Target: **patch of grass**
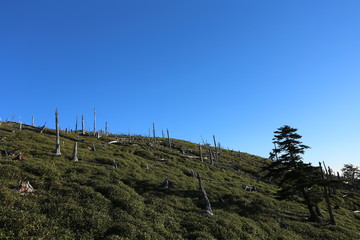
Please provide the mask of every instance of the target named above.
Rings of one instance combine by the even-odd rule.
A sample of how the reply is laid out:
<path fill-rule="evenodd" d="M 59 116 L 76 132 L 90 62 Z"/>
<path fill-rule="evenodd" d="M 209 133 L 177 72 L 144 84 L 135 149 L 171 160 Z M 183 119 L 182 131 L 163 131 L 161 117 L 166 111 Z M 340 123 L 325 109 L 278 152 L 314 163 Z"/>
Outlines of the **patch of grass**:
<path fill-rule="evenodd" d="M 314 224 L 306 221 L 307 215 L 306 206 L 300 201 L 279 201 L 274 198 L 277 187 L 260 180 L 260 169 L 268 160 L 250 154 L 221 149 L 220 161 L 214 166 L 210 166 L 206 150 L 211 146 L 203 146 L 204 162 L 200 162 L 200 154 L 197 144 L 172 138 L 172 148 L 168 148 L 167 139 L 158 138 L 158 143 L 153 143 L 147 138 L 139 136 L 112 135 L 99 138 L 61 131 L 61 156 L 56 156 L 51 153 L 55 146 L 54 130 L 48 129 L 41 134 L 34 127 L 26 126 L 21 131 L 16 123 L 2 123 L 0 130 L 0 138 L 7 138 L 0 143 L 0 239 L 208 239 L 353 239 L 360 238 L 360 216 L 352 212 L 360 200 L 358 193 L 355 198 L 343 199 L 342 195 L 348 191 L 340 188 L 338 194 L 331 199 L 333 205 L 337 204 L 341 209 L 334 210 L 337 226 L 329 226 L 325 203 L 320 204 L 324 217 L 322 223 Z M 215 215 L 211 216 L 203 214 L 204 202 L 198 190 L 198 180 L 192 176 L 192 172 L 200 174 Z M 21 196 L 14 190 L 20 180 L 28 179 L 36 191 L 30 194 Z M 78 140 L 78 152 L 79 162 L 71 162 L 74 140 Z M 167 176 L 175 187 L 170 189 L 162 189 L 160 185 Z M 246 192 L 244 186 L 257 186 L 259 192 Z M 25 161 L 13 160 L 20 152 L 27 157 Z M 119 143 L 107 145 L 107 142 L 117 138 L 124 140 Z M 119 168 L 113 167 L 114 160 Z"/>

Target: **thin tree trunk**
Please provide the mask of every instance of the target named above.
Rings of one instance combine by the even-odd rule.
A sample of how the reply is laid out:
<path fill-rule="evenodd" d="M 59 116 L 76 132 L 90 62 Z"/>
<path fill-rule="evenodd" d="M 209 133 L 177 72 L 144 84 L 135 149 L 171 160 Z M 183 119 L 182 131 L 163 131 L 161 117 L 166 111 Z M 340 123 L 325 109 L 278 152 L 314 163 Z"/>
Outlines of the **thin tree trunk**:
<path fill-rule="evenodd" d="M 202 148 L 200 144 L 197 145 L 199 146 L 200 158 L 201 162 L 203 162 L 203 159 Z"/>
<path fill-rule="evenodd" d="M 213 154 L 211 148 L 211 147 L 209 149 L 209 153 L 210 163 L 213 167 L 214 164 L 213 158 Z"/>
<path fill-rule="evenodd" d="M 167 135 L 169 148 L 171 149 L 171 145 L 170 136 L 169 130 L 167 128 Z"/>
<path fill-rule="evenodd" d="M 202 180 L 199 174 L 198 173 L 199 188 L 205 203 L 205 213 L 211 215 L 213 215 L 212 208 L 211 210 L 211 205 L 206 192 L 203 185 Z"/>
<path fill-rule="evenodd" d="M 215 137 L 215 135 L 213 135 L 214 147 L 215 148 L 214 151 L 214 161 L 217 162 L 218 162 L 218 152 L 217 145 Z"/>
<path fill-rule="evenodd" d="M 56 109 L 55 113 L 56 129 L 56 145 L 54 151 L 53 149 L 53 153 L 55 153 L 55 155 L 61 155 L 60 148 L 60 137 L 59 130 L 58 113 L 58 109 Z"/>
<path fill-rule="evenodd" d="M 96 108 L 94 108 L 94 128 L 93 133 L 95 136 L 96 130 Z"/>
<path fill-rule="evenodd" d="M 337 195 L 336 194 L 337 190 L 335 186 L 330 187 L 332 188 L 329 187 L 329 192 L 331 188 L 331 194 Z M 332 176 L 333 178 L 332 171 L 328 165 L 329 178 L 328 178 L 331 182 L 332 180 Z"/>
<path fill-rule="evenodd" d="M 105 127 L 105 135 L 108 136 L 108 123 L 106 120 Z"/>
<path fill-rule="evenodd" d="M 46 121 L 43 126 L 40 130 L 40 133 L 44 133 L 43 132 L 46 126 Z"/>
<path fill-rule="evenodd" d="M 34 116 L 32 114 L 32 124 L 33 128 L 35 125 L 34 120 Z"/>
<path fill-rule="evenodd" d="M 308 208 L 310 214 L 309 221 L 314 222 L 320 222 L 320 220 L 316 212 L 313 207 L 309 198 L 305 190 L 306 189 L 302 189 L 303 197 L 304 195 L 305 202 Z"/>
<path fill-rule="evenodd" d="M 153 121 L 153 140 L 155 144 L 156 142 L 156 135 L 155 124 Z"/>
<path fill-rule="evenodd" d="M 324 161 L 323 160 L 323 164 L 324 166 L 325 172 L 323 172 L 323 175 L 325 175 L 324 178 L 329 180 L 330 178 L 329 177 L 329 173 L 326 166 Z M 326 188 L 328 192 L 328 195 L 331 196 L 331 188 L 329 187 L 327 188 Z"/>
<path fill-rule="evenodd" d="M 336 223 L 332 209 L 330 200 L 328 192 L 329 191 L 325 185 L 324 187 L 324 197 L 326 201 L 327 206 L 330 218 L 330 224 L 332 225 L 336 225 Z M 321 170 L 322 178 L 325 179 L 324 173 L 322 167 L 321 162 L 319 162 L 320 170 Z"/>
<path fill-rule="evenodd" d="M 84 119 L 84 115 L 82 115 L 82 135 L 85 135 L 85 126 Z"/>
<path fill-rule="evenodd" d="M 74 144 L 74 148 L 72 160 L 76 162 L 78 161 L 77 152 L 77 143 L 75 140 Z"/>
<path fill-rule="evenodd" d="M 76 115 L 76 119 L 75 132 L 77 132 L 78 128 L 78 115 Z"/>
<path fill-rule="evenodd" d="M 278 160 L 277 149 L 276 144 L 277 143 L 273 142 L 275 151 L 275 155 L 277 162 Z"/>

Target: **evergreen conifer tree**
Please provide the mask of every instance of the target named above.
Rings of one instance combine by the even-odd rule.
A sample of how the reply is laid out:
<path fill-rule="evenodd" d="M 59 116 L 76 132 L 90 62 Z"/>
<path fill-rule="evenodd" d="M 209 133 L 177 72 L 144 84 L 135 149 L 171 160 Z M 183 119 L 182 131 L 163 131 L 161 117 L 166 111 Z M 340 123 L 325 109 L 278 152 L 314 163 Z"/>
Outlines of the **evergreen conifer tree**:
<path fill-rule="evenodd" d="M 297 129 L 286 125 L 274 132 L 274 136 L 273 141 L 275 146 L 273 150 L 270 154 L 270 159 L 275 160 L 269 165 L 263 169 L 267 171 L 266 178 L 270 177 L 277 181 L 278 185 L 282 188 L 278 192 L 278 198 L 281 199 L 290 198 L 295 195 L 302 195 L 308 208 L 310 215 L 309 220 L 315 222 L 320 221 L 319 217 L 320 213 L 316 207 L 319 202 L 318 194 L 315 194 L 314 188 L 316 184 L 321 182 L 321 173 L 318 168 L 313 167 L 309 164 L 302 163 L 302 155 L 309 146 L 303 145 L 300 140 L 302 136 L 297 133 Z"/>

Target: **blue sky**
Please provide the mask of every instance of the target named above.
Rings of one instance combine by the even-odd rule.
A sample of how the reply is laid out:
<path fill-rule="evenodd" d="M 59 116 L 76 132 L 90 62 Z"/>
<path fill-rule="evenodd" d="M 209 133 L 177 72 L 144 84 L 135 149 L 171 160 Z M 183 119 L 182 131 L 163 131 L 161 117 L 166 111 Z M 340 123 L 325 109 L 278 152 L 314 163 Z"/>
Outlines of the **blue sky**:
<path fill-rule="evenodd" d="M 273 131 L 286 124 L 299 129 L 304 144 L 311 146 L 304 156 L 306 162 L 324 161 L 338 171 L 345 162 L 360 166 L 360 96 L 360 26 L 360 1 L 251 1 L 247 0 L 225 1 L 109 1 L 87 1 L 0 1 L 0 80 L 2 103 L 0 116 L 3 120 L 15 116 L 15 120 L 30 123 L 33 114 L 38 125 L 48 122 L 48 127 L 54 127 L 54 109 L 59 108 L 60 126 L 74 128 L 76 115 L 84 115 L 87 127 L 92 128 L 93 108 L 97 108 L 97 126 L 102 129 L 108 120 L 111 132 L 146 134 L 154 121 L 160 136 L 160 130 L 168 128 L 172 137 L 197 142 L 204 140 L 211 142 L 213 133 L 223 146 L 265 157 L 271 152 Z"/>

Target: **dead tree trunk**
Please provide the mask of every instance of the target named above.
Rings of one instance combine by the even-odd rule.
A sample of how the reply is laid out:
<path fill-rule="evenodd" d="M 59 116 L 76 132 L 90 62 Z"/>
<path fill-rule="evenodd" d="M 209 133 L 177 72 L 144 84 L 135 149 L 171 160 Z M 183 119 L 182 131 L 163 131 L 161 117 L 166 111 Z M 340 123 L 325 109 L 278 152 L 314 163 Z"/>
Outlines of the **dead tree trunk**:
<path fill-rule="evenodd" d="M 22 122 L 20 120 L 19 126 L 19 130 L 22 130 Z"/>
<path fill-rule="evenodd" d="M 212 208 L 211 210 L 211 205 L 206 192 L 203 185 L 201 176 L 198 173 L 199 189 L 200 191 L 205 203 L 205 213 L 211 215 L 213 215 Z"/>
<path fill-rule="evenodd" d="M 55 153 L 55 155 L 61 155 L 60 148 L 60 137 L 59 130 L 58 113 L 58 109 L 56 109 L 55 113 L 56 129 L 56 145 L 54 151 L 53 149 L 53 153 Z"/>
<path fill-rule="evenodd" d="M 82 115 L 82 135 L 85 135 L 85 126 L 84 119 L 84 115 Z"/>
<path fill-rule="evenodd" d="M 199 144 L 198 143 L 199 148 L 200 158 L 201 162 L 203 162 L 203 158 L 201 145 Z"/>
<path fill-rule="evenodd" d="M 78 128 L 78 115 L 76 115 L 76 119 L 75 132 L 77 132 Z"/>
<path fill-rule="evenodd" d="M 169 148 L 171 149 L 171 145 L 170 136 L 169 130 L 167 128 L 167 135 Z"/>
<path fill-rule="evenodd" d="M 153 121 L 153 142 L 156 143 L 156 135 L 155 124 Z"/>
<path fill-rule="evenodd" d="M 215 148 L 214 151 L 214 161 L 217 162 L 218 162 L 218 152 L 217 145 L 215 137 L 215 135 L 213 135 L 214 147 Z"/>
<path fill-rule="evenodd" d="M 324 173 L 323 171 L 324 178 L 329 180 L 329 173 L 326 166 L 324 161 L 323 160 L 323 164 L 325 171 Z M 331 188 L 329 187 L 327 188 L 328 194 L 330 197 L 331 195 Z"/>
<path fill-rule="evenodd" d="M 33 128 L 35 125 L 34 120 L 34 116 L 32 114 L 32 124 Z"/>
<path fill-rule="evenodd" d="M 209 153 L 210 164 L 213 166 L 214 165 L 213 154 L 211 148 L 211 146 L 208 151 Z"/>
<path fill-rule="evenodd" d="M 105 135 L 108 136 L 108 123 L 106 120 L 105 127 Z"/>
<path fill-rule="evenodd" d="M 330 224 L 332 225 L 336 225 L 336 223 L 332 209 L 329 196 L 328 191 L 329 191 L 325 185 L 324 188 L 324 197 L 326 201 L 327 207 L 329 212 L 330 220 Z M 321 162 L 319 162 L 320 170 L 321 170 L 322 178 L 325 179 L 324 173 L 322 167 Z"/>
<path fill-rule="evenodd" d="M 329 181 L 332 181 L 333 177 L 332 179 L 333 176 L 332 175 L 333 172 L 329 166 L 328 165 L 328 170 L 329 174 L 328 177 Z M 337 191 L 336 187 L 334 186 L 332 186 L 331 189 L 331 194 L 336 195 Z"/>
<path fill-rule="evenodd" d="M 75 140 L 74 144 L 74 148 L 72 160 L 76 162 L 78 161 L 77 152 L 77 143 Z"/>
<path fill-rule="evenodd" d="M 320 222 L 319 216 L 317 214 L 312 204 L 311 205 L 311 201 L 308 195 L 305 190 L 306 189 L 302 189 L 303 196 L 306 204 L 308 208 L 310 214 L 309 221 L 314 222 Z"/>
<path fill-rule="evenodd" d="M 95 136 L 96 130 L 96 108 L 94 108 L 94 128 L 93 133 Z"/>
<path fill-rule="evenodd" d="M 40 133 L 44 133 L 43 132 L 46 126 L 46 121 L 43 126 L 40 130 Z"/>
<path fill-rule="evenodd" d="M 162 128 L 162 138 L 165 138 L 164 132 Z"/>

